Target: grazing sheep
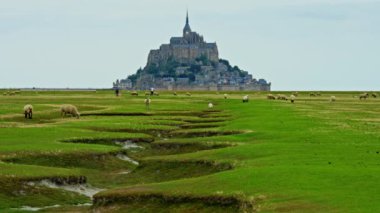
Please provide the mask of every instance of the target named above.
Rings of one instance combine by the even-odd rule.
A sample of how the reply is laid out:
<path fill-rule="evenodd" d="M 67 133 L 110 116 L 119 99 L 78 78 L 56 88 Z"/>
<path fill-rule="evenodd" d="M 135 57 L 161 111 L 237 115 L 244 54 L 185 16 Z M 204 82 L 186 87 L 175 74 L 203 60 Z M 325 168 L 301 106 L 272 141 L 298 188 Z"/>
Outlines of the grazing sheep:
<path fill-rule="evenodd" d="M 149 92 L 145 92 L 145 96 L 149 96 L 151 93 Z"/>
<path fill-rule="evenodd" d="M 249 101 L 249 97 L 250 96 L 246 95 L 244 96 L 243 97 L 242 102 L 244 103 Z"/>
<path fill-rule="evenodd" d="M 321 96 L 321 93 L 319 92 L 315 94 L 317 95 L 315 96 Z"/>
<path fill-rule="evenodd" d="M 9 93 L 5 92 L 4 91 L 3 96 L 7 96 L 8 94 Z"/>
<path fill-rule="evenodd" d="M 23 109 L 24 109 L 25 118 L 33 119 L 32 118 L 33 110 L 33 106 L 29 104 L 25 105 Z"/>
<path fill-rule="evenodd" d="M 268 94 L 267 97 L 267 99 L 271 100 L 275 100 L 276 98 L 274 95 L 270 94 Z"/>
<path fill-rule="evenodd" d="M 61 108 L 61 116 L 63 117 L 67 115 L 65 114 L 71 114 L 73 116 L 77 117 L 79 120 L 80 114 L 75 106 L 70 104 L 65 104 L 67 105 L 62 105 Z"/>
<path fill-rule="evenodd" d="M 228 94 L 224 94 L 224 99 L 227 99 L 228 98 Z"/>
<path fill-rule="evenodd" d="M 372 93 L 372 97 L 375 98 L 377 98 L 377 94 L 376 93 Z"/>
<path fill-rule="evenodd" d="M 132 94 L 130 95 L 134 96 L 138 96 L 138 92 L 136 91 L 134 91 L 130 93 Z"/>
<path fill-rule="evenodd" d="M 144 102 L 146 106 L 147 109 L 149 109 L 151 101 L 151 99 L 149 97 L 145 99 Z"/>
<path fill-rule="evenodd" d="M 177 96 L 177 93 L 175 92 L 172 94 L 175 96 Z"/>
<path fill-rule="evenodd" d="M 187 96 L 191 96 L 191 93 L 189 92 L 186 93 Z"/>
<path fill-rule="evenodd" d="M 279 94 L 277 97 L 278 100 L 285 100 L 285 101 L 289 99 L 285 96 L 287 95 Z"/>
<path fill-rule="evenodd" d="M 309 96 L 311 97 L 315 97 L 317 95 L 314 93 L 310 93 Z"/>
<path fill-rule="evenodd" d="M 208 104 L 208 108 L 211 108 L 209 109 L 213 108 L 213 104 L 211 102 Z"/>
<path fill-rule="evenodd" d="M 330 98 L 330 102 L 335 102 L 336 101 L 336 97 L 335 96 L 331 96 Z"/>
<path fill-rule="evenodd" d="M 159 96 L 159 93 L 157 92 L 153 92 L 153 95 L 158 96 Z"/>
<path fill-rule="evenodd" d="M 298 92 L 294 92 L 293 95 L 296 97 L 298 97 Z"/>
<path fill-rule="evenodd" d="M 291 103 L 295 103 L 294 102 L 296 98 L 294 95 L 291 95 L 290 98 Z"/>
<path fill-rule="evenodd" d="M 359 99 L 362 100 L 362 99 L 366 100 L 369 96 L 369 94 L 368 93 L 364 93 L 360 95 L 359 94 Z"/>
<path fill-rule="evenodd" d="M 9 92 L 9 95 L 12 96 L 16 95 L 16 93 L 12 91 L 13 92 Z"/>

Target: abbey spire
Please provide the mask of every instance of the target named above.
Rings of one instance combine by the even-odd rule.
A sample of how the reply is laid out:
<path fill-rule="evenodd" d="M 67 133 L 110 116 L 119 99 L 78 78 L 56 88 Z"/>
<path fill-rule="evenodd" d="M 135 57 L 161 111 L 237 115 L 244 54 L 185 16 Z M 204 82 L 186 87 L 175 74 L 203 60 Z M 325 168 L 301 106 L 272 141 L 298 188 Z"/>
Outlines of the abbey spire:
<path fill-rule="evenodd" d="M 186 18 L 186 22 L 185 26 L 183 30 L 183 36 L 184 36 L 192 31 L 191 30 L 189 23 L 188 11 L 187 10 Z"/>

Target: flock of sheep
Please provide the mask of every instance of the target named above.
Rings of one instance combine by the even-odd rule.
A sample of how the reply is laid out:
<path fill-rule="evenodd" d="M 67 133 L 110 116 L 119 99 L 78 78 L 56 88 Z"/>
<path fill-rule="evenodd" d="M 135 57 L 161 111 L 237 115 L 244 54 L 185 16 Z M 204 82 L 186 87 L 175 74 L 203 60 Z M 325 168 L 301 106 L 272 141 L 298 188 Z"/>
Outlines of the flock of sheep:
<path fill-rule="evenodd" d="M 277 97 L 272 94 L 268 94 L 267 97 L 267 99 L 272 100 L 283 100 L 288 101 L 289 99 L 291 103 L 294 103 L 297 96 L 298 96 L 298 92 L 296 92 L 292 94 L 288 97 L 286 95 L 282 94 L 278 94 Z"/>
<path fill-rule="evenodd" d="M 144 94 L 147 96 L 145 100 L 144 101 L 145 105 L 148 110 L 151 103 L 150 95 L 148 93 Z M 249 101 L 249 97 L 250 96 L 247 95 L 243 96 L 242 101 L 243 103 L 247 103 Z M 213 108 L 214 106 L 215 105 L 211 102 L 209 102 L 207 106 L 208 106 L 209 109 Z M 225 94 L 223 95 L 224 99 L 228 99 L 228 94 Z M 187 96 L 191 96 L 191 93 L 189 92 L 186 93 Z M 177 93 L 175 92 L 172 94 L 175 96 L 177 96 Z M 135 92 L 130 93 L 132 94 Z"/>
<path fill-rule="evenodd" d="M 68 114 L 72 116 L 74 116 L 78 118 L 79 120 L 80 114 L 78 110 L 77 110 L 76 106 L 69 104 L 65 104 L 60 107 L 61 116 L 63 117 L 67 115 Z M 28 105 L 25 105 L 23 109 L 24 109 L 24 114 L 26 119 L 27 118 L 32 119 L 33 111 L 33 106 L 30 104 L 26 104 Z"/>
<path fill-rule="evenodd" d="M 272 95 L 274 94 L 269 94 L 267 95 L 267 99 L 272 100 L 286 100 L 284 101 L 290 100 L 292 104 L 293 103 L 294 103 L 297 96 L 298 96 L 298 92 L 296 92 L 287 97 L 287 96 L 282 94 L 278 94 L 277 96 Z M 358 96 L 360 100 L 366 99 L 370 97 L 369 93 L 363 93 Z M 315 93 L 313 92 L 308 95 L 311 97 L 321 96 L 321 93 Z M 336 100 L 336 96 L 332 95 L 329 100 L 331 101 L 329 102 L 335 102 Z M 375 93 L 373 93 L 370 95 L 374 98 L 376 98 L 379 96 Z M 354 97 L 356 97 L 355 95 Z"/>
<path fill-rule="evenodd" d="M 19 93 L 21 92 L 17 90 L 15 91 L 7 91 L 3 93 L 3 96 L 13 96 L 21 94 Z"/>
<path fill-rule="evenodd" d="M 66 104 L 61 106 L 60 110 L 62 118 L 68 114 L 75 117 L 79 118 L 80 114 L 75 106 L 70 104 Z M 283 94 L 279 94 L 276 96 L 272 94 L 267 94 L 267 99 L 272 100 L 283 100 L 288 101 L 288 100 L 292 103 L 294 103 L 298 94 L 298 92 L 293 92 L 289 97 Z M 28 104 L 24 106 L 24 112 L 25 118 L 27 118 L 32 119 L 33 111 L 33 106 L 30 104 Z M 147 109 L 149 109 L 151 102 L 151 96 L 154 95 L 158 96 L 159 95 L 156 91 L 151 93 L 145 93 L 146 97 L 144 101 L 145 104 Z M 366 99 L 370 97 L 369 93 L 363 93 L 358 96 L 360 100 Z M 242 98 L 242 102 L 246 104 L 249 100 L 249 95 L 244 95 Z M 321 96 L 321 93 L 310 93 L 309 96 L 312 97 Z M 330 102 L 334 102 L 336 101 L 336 97 L 334 96 L 330 96 Z M 215 105 L 211 102 L 209 102 L 207 106 L 211 109 Z M 133 96 L 138 96 L 137 90 L 130 93 Z M 377 98 L 378 96 L 375 92 L 370 95 L 374 98 Z M 228 94 L 223 94 L 224 99 L 228 99 Z M 187 92 L 186 95 L 191 97 L 191 93 Z M 176 91 L 172 94 L 177 97 L 177 95 Z"/>
<path fill-rule="evenodd" d="M 364 93 L 360 95 L 359 96 L 360 101 L 361 100 L 364 99 L 364 100 L 370 97 L 369 93 Z M 374 98 L 377 98 L 378 96 L 378 94 L 374 93 L 373 93 L 370 95 Z"/>

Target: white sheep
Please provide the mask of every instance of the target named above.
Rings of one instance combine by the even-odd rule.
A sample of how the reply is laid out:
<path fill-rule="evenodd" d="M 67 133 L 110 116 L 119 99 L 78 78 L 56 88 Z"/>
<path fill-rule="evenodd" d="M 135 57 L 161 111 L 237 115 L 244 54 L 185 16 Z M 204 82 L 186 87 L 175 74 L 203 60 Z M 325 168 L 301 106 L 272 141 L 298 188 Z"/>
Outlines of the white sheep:
<path fill-rule="evenodd" d="M 29 104 L 25 105 L 23 109 L 24 109 L 25 118 L 33 119 L 32 118 L 33 110 L 33 106 Z"/>
<path fill-rule="evenodd" d="M 243 96 L 243 100 L 242 98 L 243 103 L 248 102 L 249 101 L 249 97 L 250 96 L 247 95 Z"/>
<path fill-rule="evenodd" d="M 277 98 L 272 94 L 268 94 L 267 97 L 267 99 L 271 100 L 275 100 Z"/>
<path fill-rule="evenodd" d="M 364 99 L 365 101 L 369 96 L 369 94 L 368 93 L 364 93 L 360 95 L 359 98 L 360 100 Z"/>
<path fill-rule="evenodd" d="M 228 94 L 224 94 L 224 99 L 227 99 L 228 98 Z"/>
<path fill-rule="evenodd" d="M 291 103 L 295 103 L 294 102 L 296 98 L 293 94 L 290 96 L 290 99 Z"/>
<path fill-rule="evenodd" d="M 191 93 L 189 92 L 186 93 L 187 96 L 191 96 Z"/>
<path fill-rule="evenodd" d="M 66 116 L 66 114 L 71 114 L 73 116 L 77 117 L 79 120 L 80 114 L 75 106 L 70 104 L 66 104 L 61 106 L 61 117 Z"/>
<path fill-rule="evenodd" d="M 336 101 L 336 97 L 335 96 L 331 96 L 330 98 L 330 102 L 335 102 Z"/>
<path fill-rule="evenodd" d="M 213 104 L 211 102 L 208 104 L 208 108 L 211 108 L 209 109 L 213 108 Z"/>
<path fill-rule="evenodd" d="M 150 103 L 151 103 L 151 99 L 149 97 L 145 99 L 144 102 L 145 104 L 147 109 L 149 109 Z"/>
<path fill-rule="evenodd" d="M 287 96 L 283 94 L 278 94 L 277 96 L 277 100 L 288 100 Z"/>

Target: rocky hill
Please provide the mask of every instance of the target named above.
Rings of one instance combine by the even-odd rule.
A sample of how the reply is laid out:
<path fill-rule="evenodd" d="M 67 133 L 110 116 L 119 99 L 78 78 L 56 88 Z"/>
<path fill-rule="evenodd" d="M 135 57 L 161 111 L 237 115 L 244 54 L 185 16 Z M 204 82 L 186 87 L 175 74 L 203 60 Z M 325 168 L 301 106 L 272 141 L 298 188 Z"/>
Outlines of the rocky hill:
<path fill-rule="evenodd" d="M 142 70 L 141 68 L 134 74 L 129 76 L 125 79 L 114 82 L 113 86 L 116 88 L 121 88 L 141 90 L 146 90 L 152 88 L 160 90 L 270 90 L 270 84 L 263 79 L 258 80 L 254 78 L 246 71 L 241 70 L 238 66 L 231 66 L 227 60 L 219 58 L 217 43 L 206 43 L 203 37 L 197 33 L 192 31 L 189 24 L 189 20 L 187 15 L 182 37 L 172 37 L 169 44 L 162 44 L 159 49 L 151 50 L 149 54 L 146 66 Z"/>

